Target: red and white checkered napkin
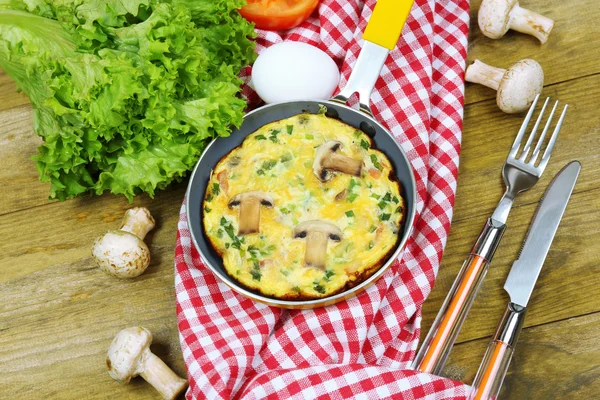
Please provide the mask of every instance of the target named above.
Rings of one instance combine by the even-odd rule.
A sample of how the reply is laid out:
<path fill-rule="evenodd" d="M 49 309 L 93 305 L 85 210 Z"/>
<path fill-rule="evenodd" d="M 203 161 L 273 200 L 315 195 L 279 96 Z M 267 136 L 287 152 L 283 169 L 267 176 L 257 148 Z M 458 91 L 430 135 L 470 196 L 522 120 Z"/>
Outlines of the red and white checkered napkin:
<path fill-rule="evenodd" d="M 203 264 L 191 241 L 184 206 L 179 220 L 175 264 L 176 301 L 181 344 L 190 383 L 187 398 L 242 398 L 329 399 L 352 398 L 458 399 L 466 397 L 468 386 L 455 381 L 406 369 L 415 354 L 420 331 L 421 305 L 430 292 L 435 279 L 450 226 L 457 179 L 463 108 L 463 83 L 468 33 L 469 5 L 467 0 L 416 0 L 397 46 L 387 61 L 372 97 L 372 107 L 376 118 L 388 127 L 406 152 L 416 173 L 418 196 L 415 230 L 402 257 L 370 288 L 355 298 L 325 308 L 289 311 L 262 305 L 239 295 L 220 282 Z M 361 49 L 361 36 L 375 4 L 375 0 L 323 0 L 317 14 L 300 26 L 282 35 L 272 32 L 259 32 L 258 51 L 273 43 L 285 40 L 297 40 L 319 46 L 341 65 L 343 87 Z"/>

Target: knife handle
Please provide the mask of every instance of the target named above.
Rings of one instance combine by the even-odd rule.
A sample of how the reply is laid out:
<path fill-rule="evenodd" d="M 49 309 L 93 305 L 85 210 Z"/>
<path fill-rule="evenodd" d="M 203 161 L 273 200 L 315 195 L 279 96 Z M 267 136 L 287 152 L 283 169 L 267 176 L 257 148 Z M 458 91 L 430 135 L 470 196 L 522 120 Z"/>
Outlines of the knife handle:
<path fill-rule="evenodd" d="M 505 226 L 489 218 L 469 256 L 462 267 L 413 363 L 411 368 L 424 372 L 435 374 L 440 374 L 455 341 L 486 274 L 490 262 L 501 239 Z"/>
<path fill-rule="evenodd" d="M 494 337 L 489 346 L 483 360 L 476 375 L 469 398 L 469 400 L 480 400 L 497 399 L 502 384 L 509 366 L 519 334 L 523 324 L 526 309 L 510 302 Z"/>

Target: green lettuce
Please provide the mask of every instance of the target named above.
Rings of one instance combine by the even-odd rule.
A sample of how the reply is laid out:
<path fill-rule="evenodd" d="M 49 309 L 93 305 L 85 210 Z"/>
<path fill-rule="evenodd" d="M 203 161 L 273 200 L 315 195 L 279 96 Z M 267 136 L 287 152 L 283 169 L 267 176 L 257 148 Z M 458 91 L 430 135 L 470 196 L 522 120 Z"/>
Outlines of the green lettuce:
<path fill-rule="evenodd" d="M 33 106 L 35 131 L 44 141 L 34 159 L 41 179 L 51 183 L 50 198 L 66 199 L 87 193 L 101 194 L 105 191 L 124 195 L 130 200 L 138 193 L 145 192 L 152 196 L 175 180 L 180 181 L 195 164 L 208 141 L 215 137 L 229 135 L 232 126 L 240 126 L 246 102 L 239 97 L 240 85 L 239 70 L 254 60 L 253 27 L 235 11 L 244 4 L 242 0 L 0 0 L 0 67 L 14 79 L 19 89 L 29 96 Z"/>

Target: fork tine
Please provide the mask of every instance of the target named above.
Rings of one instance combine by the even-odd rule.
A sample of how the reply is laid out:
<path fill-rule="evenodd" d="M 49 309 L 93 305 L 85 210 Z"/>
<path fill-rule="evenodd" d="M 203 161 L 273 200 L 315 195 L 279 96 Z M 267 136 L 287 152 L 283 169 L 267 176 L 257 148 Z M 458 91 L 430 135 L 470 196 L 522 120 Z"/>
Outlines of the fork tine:
<path fill-rule="evenodd" d="M 535 124 L 529 136 L 521 155 L 519 159 L 524 162 L 526 158 L 529 153 L 533 140 L 537 132 L 538 127 L 541 122 L 544 115 L 545 110 L 550 99 L 548 96 L 545 101 L 539 114 Z"/>
<path fill-rule="evenodd" d="M 539 98 L 539 93 L 535 98 L 523 122 L 509 154 L 509 157 L 515 158 L 520 145 L 521 141 L 534 110 L 536 105 Z"/>
<path fill-rule="evenodd" d="M 568 103 L 564 108 L 562 112 L 558 122 L 555 127 L 554 131 L 546 149 L 543 155 L 542 159 L 538 168 L 543 171 L 547 164 L 551 155 L 554 146 L 561 128 L 563 120 L 564 120 L 568 106 Z"/>
<path fill-rule="evenodd" d="M 556 101 L 547 120 L 546 124 L 541 135 L 535 148 L 532 156 L 529 162 L 530 165 L 534 165 L 538 157 L 546 135 L 549 129 L 555 112 L 559 102 Z"/>

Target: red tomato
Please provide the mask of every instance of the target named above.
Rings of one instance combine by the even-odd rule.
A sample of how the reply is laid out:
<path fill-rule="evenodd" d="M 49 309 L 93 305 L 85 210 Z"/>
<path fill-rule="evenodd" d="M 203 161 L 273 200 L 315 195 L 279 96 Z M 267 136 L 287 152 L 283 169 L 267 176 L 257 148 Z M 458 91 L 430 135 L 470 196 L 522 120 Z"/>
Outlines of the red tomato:
<path fill-rule="evenodd" d="M 241 15 L 248 20 L 255 23 L 256 28 L 270 30 L 286 30 L 297 26 L 306 20 L 312 13 L 318 5 L 319 0 L 248 0 L 248 4 L 239 10 Z"/>

